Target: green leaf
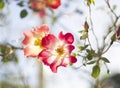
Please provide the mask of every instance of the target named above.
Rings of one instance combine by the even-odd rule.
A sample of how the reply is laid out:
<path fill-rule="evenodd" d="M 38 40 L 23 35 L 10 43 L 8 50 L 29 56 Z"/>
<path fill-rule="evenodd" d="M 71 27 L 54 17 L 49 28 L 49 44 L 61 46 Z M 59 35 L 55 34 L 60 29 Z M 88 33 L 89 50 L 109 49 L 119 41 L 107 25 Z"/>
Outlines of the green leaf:
<path fill-rule="evenodd" d="M 52 19 L 52 24 L 53 24 L 57 21 L 57 17 L 55 15 Z"/>
<path fill-rule="evenodd" d="M 81 51 L 85 50 L 89 45 L 84 45 L 86 46 L 78 46 L 78 49 Z"/>
<path fill-rule="evenodd" d="M 95 78 L 97 78 L 100 74 L 100 69 L 99 65 L 95 65 L 92 70 L 92 72 L 91 76 Z"/>
<path fill-rule="evenodd" d="M 110 61 L 105 57 L 100 58 L 105 62 L 108 63 L 110 63 Z"/>
<path fill-rule="evenodd" d="M 1 11 L 4 7 L 4 2 L 2 1 L 0 1 L 0 9 Z"/>
<path fill-rule="evenodd" d="M 83 40 L 87 38 L 88 38 L 88 31 L 87 33 L 84 29 L 84 31 L 82 31 L 82 36 L 79 38 Z"/>
<path fill-rule="evenodd" d="M 94 0 L 90 0 L 91 3 L 95 4 L 95 1 Z"/>
<path fill-rule="evenodd" d="M 87 0 L 86 3 L 89 7 L 91 4 L 95 4 L 95 1 L 93 0 Z"/>
<path fill-rule="evenodd" d="M 28 13 L 27 10 L 23 9 L 20 14 L 21 19 L 22 18 L 26 17 Z"/>
<path fill-rule="evenodd" d="M 89 60 L 91 60 L 95 57 L 97 57 L 97 53 L 95 53 L 95 50 L 90 49 L 86 49 L 87 54 L 86 58 Z"/>
<path fill-rule="evenodd" d="M 17 5 L 21 7 L 25 6 L 23 5 L 23 1 L 22 1 L 17 4 Z"/>
<path fill-rule="evenodd" d="M 86 63 L 89 65 L 93 64 L 97 61 L 91 61 Z"/>

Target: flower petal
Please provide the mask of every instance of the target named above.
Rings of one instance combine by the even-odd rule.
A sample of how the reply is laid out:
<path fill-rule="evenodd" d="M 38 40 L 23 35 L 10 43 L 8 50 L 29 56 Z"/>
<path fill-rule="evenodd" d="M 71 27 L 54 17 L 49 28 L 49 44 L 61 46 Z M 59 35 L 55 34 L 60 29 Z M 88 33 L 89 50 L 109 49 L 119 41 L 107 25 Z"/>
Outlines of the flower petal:
<path fill-rule="evenodd" d="M 72 45 L 68 45 L 68 48 L 70 54 L 75 47 Z"/>
<path fill-rule="evenodd" d="M 50 67 L 52 71 L 52 72 L 57 73 L 57 68 L 60 66 L 61 62 L 62 61 L 58 61 L 57 58 L 50 66 Z"/>
<path fill-rule="evenodd" d="M 72 34 L 71 33 L 67 33 L 64 35 L 61 31 L 59 34 L 59 39 L 64 40 L 66 43 L 71 44 L 74 42 L 74 38 Z"/>
<path fill-rule="evenodd" d="M 55 9 L 56 9 L 61 5 L 61 1 L 59 0 L 45 0 L 47 5 L 52 8 Z"/>
<path fill-rule="evenodd" d="M 30 30 L 25 30 L 27 31 L 23 31 L 25 32 L 23 33 L 25 37 L 23 41 L 21 42 L 26 45 L 27 44 L 30 42 L 31 38 L 32 36 L 33 38 L 33 32 Z"/>
<path fill-rule="evenodd" d="M 65 40 L 68 44 L 72 44 L 74 42 L 74 38 L 72 34 L 70 33 L 66 33 L 65 36 Z"/>
<path fill-rule="evenodd" d="M 54 62 L 52 61 L 54 60 L 50 59 L 51 54 L 50 51 L 44 50 L 40 52 L 38 56 L 38 57 L 41 62 L 42 60 L 45 65 L 50 65 L 50 64 Z"/>
<path fill-rule="evenodd" d="M 70 63 L 74 63 L 78 61 L 77 60 L 76 57 L 72 56 L 69 57 Z"/>
<path fill-rule="evenodd" d="M 39 54 L 40 50 L 40 48 L 38 47 L 32 46 L 28 46 L 24 48 L 24 55 L 28 57 L 35 57 Z"/>
<path fill-rule="evenodd" d="M 68 63 L 69 65 L 69 59 L 67 58 L 63 58 L 61 63 L 61 67 L 62 66 L 66 67 L 67 65 Z"/>
<path fill-rule="evenodd" d="M 55 44 L 55 43 L 57 40 L 57 38 L 53 35 L 51 34 L 49 34 L 43 38 L 42 41 L 42 46 L 46 48 L 53 48 Z"/>
<path fill-rule="evenodd" d="M 49 34 L 49 27 L 45 24 L 44 24 L 39 27 L 35 27 L 33 31 L 34 33 L 34 35 L 38 35 L 45 36 L 48 34 Z"/>

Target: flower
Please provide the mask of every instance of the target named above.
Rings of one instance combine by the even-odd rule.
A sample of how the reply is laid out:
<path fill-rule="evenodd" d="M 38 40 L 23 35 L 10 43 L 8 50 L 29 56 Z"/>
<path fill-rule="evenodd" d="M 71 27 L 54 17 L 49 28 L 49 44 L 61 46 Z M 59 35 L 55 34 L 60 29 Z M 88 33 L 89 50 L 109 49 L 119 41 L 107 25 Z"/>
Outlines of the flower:
<path fill-rule="evenodd" d="M 30 6 L 34 11 L 39 13 L 39 14 L 42 19 L 45 15 L 46 14 L 45 9 L 47 8 L 56 9 L 61 5 L 61 1 L 59 0 L 30 0 Z"/>
<path fill-rule="evenodd" d="M 46 5 L 53 9 L 57 9 L 61 4 L 61 1 L 59 0 L 45 0 Z"/>
<path fill-rule="evenodd" d="M 52 72 L 56 73 L 57 72 L 57 68 L 60 66 L 62 66 L 66 67 L 68 65 L 66 64 L 73 63 L 74 63 L 78 60 L 73 56 L 71 56 L 71 53 L 74 48 L 76 48 L 71 44 L 74 42 L 74 38 L 72 34 L 70 33 L 66 33 L 65 35 L 61 32 L 60 31 L 59 36 L 57 39 L 53 34 L 49 34 L 42 39 L 42 46 L 46 48 L 44 49 L 39 53 L 38 57 L 40 61 L 41 61 L 46 65 L 50 66 L 50 67 L 52 71 Z"/>
<path fill-rule="evenodd" d="M 24 31 L 24 35 L 25 37 L 23 41 L 22 42 L 25 46 L 24 51 L 24 55 L 28 57 L 34 57 L 39 56 L 37 55 L 41 52 L 39 51 L 43 51 L 41 50 L 45 48 L 41 45 L 42 38 L 48 34 L 49 34 L 49 29 L 47 25 L 43 24 L 43 25 L 39 27 L 36 27 L 32 30 L 34 31 L 28 30 Z"/>

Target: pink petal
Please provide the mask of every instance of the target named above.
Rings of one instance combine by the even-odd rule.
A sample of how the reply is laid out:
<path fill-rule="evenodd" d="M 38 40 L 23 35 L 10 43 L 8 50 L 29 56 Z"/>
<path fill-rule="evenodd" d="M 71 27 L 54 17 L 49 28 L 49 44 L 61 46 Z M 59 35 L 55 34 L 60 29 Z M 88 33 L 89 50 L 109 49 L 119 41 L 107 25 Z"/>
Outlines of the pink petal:
<path fill-rule="evenodd" d="M 50 65 L 51 64 L 51 60 L 50 62 L 49 58 L 51 55 L 51 53 L 49 51 L 45 50 L 44 50 L 40 52 L 38 56 L 39 60 L 44 61 L 42 62 L 46 65 Z"/>
<path fill-rule="evenodd" d="M 62 58 L 61 66 L 62 66 L 66 67 L 67 65 L 68 63 L 69 65 L 69 59 L 67 58 L 63 59 Z"/>
<path fill-rule="evenodd" d="M 71 63 L 73 63 L 77 62 L 77 61 L 76 57 L 72 56 L 70 56 L 69 59 Z"/>
<path fill-rule="evenodd" d="M 72 44 L 74 42 L 74 38 L 72 34 L 70 33 L 66 33 L 65 36 L 65 40 L 68 44 Z"/>
<path fill-rule="evenodd" d="M 34 32 L 37 34 L 42 35 L 40 34 L 45 34 L 45 35 L 49 33 L 49 27 L 45 24 L 44 24 L 39 27 L 34 28 Z"/>
<path fill-rule="evenodd" d="M 42 19 L 46 14 L 46 13 L 44 9 L 43 9 L 39 11 L 39 15 Z"/>
<path fill-rule="evenodd" d="M 45 0 L 47 5 L 52 8 L 55 9 L 56 9 L 61 5 L 61 1 L 59 0 L 54 0 L 48 1 L 50 0 Z"/>
<path fill-rule="evenodd" d="M 33 32 L 30 30 L 25 30 L 27 31 L 23 31 L 25 32 L 23 33 L 25 37 L 23 41 L 21 42 L 26 45 L 27 44 L 30 42 L 31 38 L 32 36 L 33 38 Z"/>
<path fill-rule="evenodd" d="M 59 34 L 59 36 L 58 36 L 60 40 L 64 40 L 64 36 L 62 30 Z"/>
<path fill-rule="evenodd" d="M 75 47 L 72 45 L 68 45 L 68 48 L 70 54 Z"/>
<path fill-rule="evenodd" d="M 24 49 L 24 55 L 28 57 L 36 57 L 39 53 L 40 51 L 38 47 L 30 46 L 26 47 Z"/>
<path fill-rule="evenodd" d="M 50 67 L 52 71 L 52 72 L 57 73 L 57 68 L 60 66 L 61 62 L 62 61 L 59 61 L 55 60 L 50 66 Z"/>
<path fill-rule="evenodd" d="M 46 48 L 50 48 L 54 47 L 55 43 L 56 43 L 57 39 L 54 35 L 50 34 L 49 34 L 43 38 L 42 41 L 42 46 Z"/>
<path fill-rule="evenodd" d="M 70 33 L 66 33 L 64 36 L 62 32 L 60 32 L 59 35 L 59 39 L 64 40 L 66 43 L 71 44 L 74 42 L 74 38 L 72 34 Z"/>

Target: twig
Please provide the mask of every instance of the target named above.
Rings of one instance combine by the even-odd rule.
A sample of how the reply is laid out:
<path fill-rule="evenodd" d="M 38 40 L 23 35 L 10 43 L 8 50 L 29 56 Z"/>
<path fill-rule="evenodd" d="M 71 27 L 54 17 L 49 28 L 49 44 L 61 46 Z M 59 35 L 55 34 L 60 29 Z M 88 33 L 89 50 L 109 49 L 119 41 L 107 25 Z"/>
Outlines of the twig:
<path fill-rule="evenodd" d="M 99 47 L 98 40 L 96 35 L 93 29 L 93 23 L 91 13 L 91 7 L 89 5 L 89 13 L 90 17 L 91 29 L 96 41 L 97 45 L 97 50 Z"/>

